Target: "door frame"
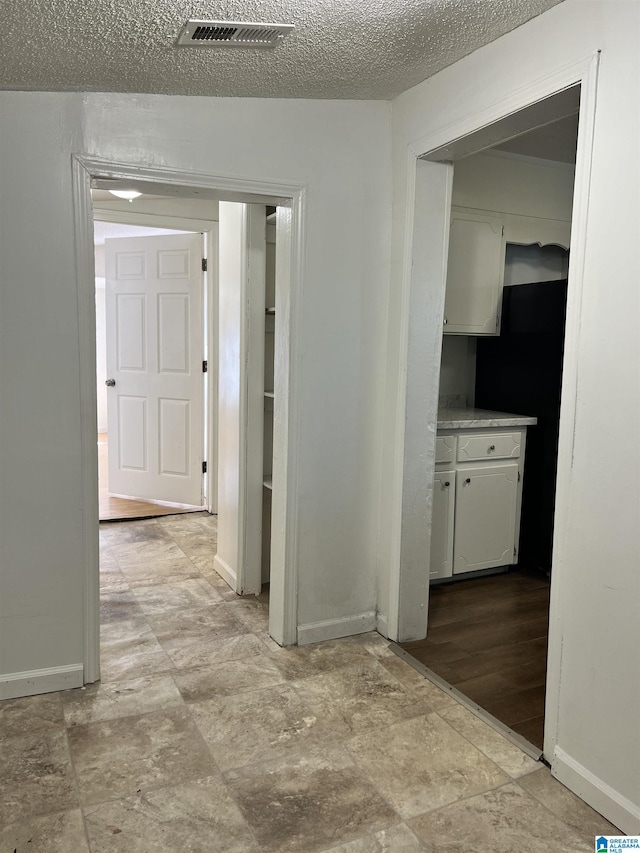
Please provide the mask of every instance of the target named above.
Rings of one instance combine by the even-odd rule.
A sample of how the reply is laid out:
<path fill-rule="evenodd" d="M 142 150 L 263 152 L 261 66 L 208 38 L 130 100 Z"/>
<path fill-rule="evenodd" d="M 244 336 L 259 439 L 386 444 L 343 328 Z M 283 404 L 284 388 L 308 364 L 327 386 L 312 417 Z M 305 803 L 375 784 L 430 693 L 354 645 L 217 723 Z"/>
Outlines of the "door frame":
<path fill-rule="evenodd" d="M 208 464 L 205 476 L 205 505 L 208 512 L 213 514 L 217 513 L 217 405 L 215 413 L 208 401 L 217 400 L 217 322 L 218 274 L 217 265 L 212 262 L 218 255 L 218 221 L 197 219 L 132 211 L 119 211 L 112 208 L 102 208 L 99 203 L 92 205 L 94 221 L 190 231 L 203 234 L 205 243 L 205 256 L 209 262 L 205 274 L 205 287 L 203 293 L 203 338 L 205 345 L 205 357 L 208 363 L 206 378 L 205 410 L 203 419 L 206 443 L 203 448 L 204 458 Z"/>
<path fill-rule="evenodd" d="M 305 187 L 301 185 L 238 178 L 214 174 L 150 167 L 73 154 L 71 161 L 75 236 L 77 308 L 79 328 L 81 425 L 83 559 L 85 567 L 83 589 L 83 648 L 84 682 L 91 683 L 99 679 L 99 544 L 97 456 L 97 393 L 96 380 L 95 281 L 91 184 L 94 179 L 124 180 L 130 183 L 152 184 L 176 195 L 183 189 L 207 191 L 217 199 L 291 206 L 291 230 L 290 275 L 279 284 L 286 290 L 280 353 L 286 368 L 286 379 L 279 401 L 285 451 L 280 463 L 280 477 L 285 486 L 285 502 L 281 528 L 277 532 L 282 560 L 278 566 L 272 566 L 278 577 L 273 591 L 278 597 L 270 623 L 270 633 L 280 645 L 293 645 L 296 641 L 297 629 L 298 431 L 299 414 L 297 389 L 299 357 L 298 334 L 302 282 L 306 203 Z"/>
<path fill-rule="evenodd" d="M 544 754 L 553 757 L 557 741 L 563 629 L 561 586 L 564 566 L 570 558 L 566 536 L 578 386 L 578 362 L 583 274 L 587 243 L 587 227 L 599 57 L 599 52 L 536 81 L 499 102 L 467 116 L 452 125 L 438 127 L 427 136 L 413 142 L 407 149 L 407 189 L 405 235 L 402 268 L 402 305 L 400 343 L 399 391 L 395 415 L 398 439 L 393 462 L 393 514 L 390 520 L 392 548 L 389 587 L 388 636 L 398 642 L 426 637 L 429 590 L 423 579 L 428 570 L 433 475 L 435 471 L 435 438 L 437 427 L 437 373 L 439 369 L 448 241 L 446 233 L 433 236 L 440 246 L 437 253 L 425 253 L 415 235 L 426 208 L 432 216 L 440 209 L 440 220 L 448 221 L 451 205 L 451 190 L 446 176 L 453 177 L 451 164 L 429 162 L 425 156 L 492 125 L 525 108 L 576 85 L 580 85 L 579 127 L 571 229 L 571 250 L 562 390 L 549 629 Z M 425 353 L 435 356 L 428 368 L 429 377 L 436 377 L 425 400 L 424 375 Z M 418 469 L 428 477 L 417 490 L 413 472 Z M 412 519 L 421 518 L 424 526 L 406 523 L 409 506 Z M 416 571 L 416 551 L 423 547 L 420 570 Z M 416 319 L 421 322 L 420 335 L 416 334 Z M 420 407 L 414 404 L 423 399 L 427 405 Z"/>

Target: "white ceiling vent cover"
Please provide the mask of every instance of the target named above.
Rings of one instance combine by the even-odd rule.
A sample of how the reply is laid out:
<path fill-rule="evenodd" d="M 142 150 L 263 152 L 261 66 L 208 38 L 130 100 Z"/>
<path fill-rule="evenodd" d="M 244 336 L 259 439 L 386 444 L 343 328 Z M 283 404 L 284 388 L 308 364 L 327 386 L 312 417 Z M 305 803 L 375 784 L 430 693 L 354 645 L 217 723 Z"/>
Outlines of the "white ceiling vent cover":
<path fill-rule="evenodd" d="M 183 28 L 177 40 L 177 45 L 204 48 L 231 47 L 262 47 L 269 48 L 277 46 L 295 26 L 291 24 L 254 23 L 244 22 L 213 21 L 189 19 Z"/>

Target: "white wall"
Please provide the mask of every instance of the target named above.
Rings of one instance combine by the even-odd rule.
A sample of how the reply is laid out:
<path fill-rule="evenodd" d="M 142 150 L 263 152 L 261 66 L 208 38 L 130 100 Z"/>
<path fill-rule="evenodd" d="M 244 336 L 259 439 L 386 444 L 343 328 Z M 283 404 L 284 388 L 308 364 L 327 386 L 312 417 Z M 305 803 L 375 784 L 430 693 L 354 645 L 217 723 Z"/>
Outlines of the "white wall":
<path fill-rule="evenodd" d="M 2 291 L 0 297 L 0 674 L 62 666 L 82 661 L 83 498 L 80 429 L 78 310 L 76 294 L 71 169 L 71 152 L 120 162 L 305 185 L 306 189 L 306 239 L 300 296 L 299 392 L 295 412 L 299 425 L 298 533 L 299 623 L 345 618 L 375 609 L 375 557 L 379 479 L 377 466 L 381 451 L 382 361 L 388 283 L 391 185 L 390 174 L 389 104 L 385 103 L 195 98 L 89 94 L 4 93 L 0 94 L 1 220 Z"/>
<path fill-rule="evenodd" d="M 77 96 L 26 96 L 4 93 L 0 97 L 0 256 L 3 260 L 0 299 L 0 684 L 11 673 L 82 665 L 83 552 L 78 331 L 70 176 L 70 151 L 82 149 L 82 99 Z"/>
<path fill-rule="evenodd" d="M 179 218 L 206 221 L 218 221 L 218 201 L 209 199 L 189 198 L 144 195 L 130 202 L 110 196 L 107 200 L 100 195 L 99 199 L 94 199 L 93 208 L 111 214 L 124 213 L 127 218 L 132 214 L 138 215 L 143 214 L 149 217 L 149 221 L 156 216 L 173 219 Z"/>
<path fill-rule="evenodd" d="M 554 629 L 561 631 L 562 661 L 552 692 L 558 694 L 557 749 L 553 762 L 582 794 L 630 832 L 640 829 L 640 660 L 640 560 L 638 536 L 640 447 L 638 322 L 640 315 L 638 236 L 640 232 L 638 197 L 639 5 L 635 3 L 568 0 L 397 98 L 393 104 L 393 176 L 394 180 L 392 278 L 389 307 L 389 346 L 383 479 L 392 484 L 396 462 L 391 451 L 400 437 L 395 415 L 399 388 L 402 273 L 406 207 L 408 144 L 501 102 L 504 98 L 601 49 L 588 228 L 581 311 L 577 401 L 571 477 L 568 487 L 564 557 L 552 579 L 556 604 Z M 387 601 L 386 571 L 395 557 L 398 494 L 391 488 L 381 503 L 380 546 L 381 606 Z"/>
<path fill-rule="evenodd" d="M 442 350 L 440 372 L 439 401 L 440 406 L 453 408 L 473 405 L 475 382 L 476 338 L 471 336 L 459 335 L 442 335 Z"/>
<path fill-rule="evenodd" d="M 566 279 L 568 272 L 568 251 L 559 246 L 548 246 L 507 244 L 505 258 L 504 284 L 505 286 Z"/>
<path fill-rule="evenodd" d="M 457 161 L 455 165 L 452 204 L 460 206 L 536 218 L 571 221 L 574 176 L 575 168 L 569 164 L 489 150 Z"/>

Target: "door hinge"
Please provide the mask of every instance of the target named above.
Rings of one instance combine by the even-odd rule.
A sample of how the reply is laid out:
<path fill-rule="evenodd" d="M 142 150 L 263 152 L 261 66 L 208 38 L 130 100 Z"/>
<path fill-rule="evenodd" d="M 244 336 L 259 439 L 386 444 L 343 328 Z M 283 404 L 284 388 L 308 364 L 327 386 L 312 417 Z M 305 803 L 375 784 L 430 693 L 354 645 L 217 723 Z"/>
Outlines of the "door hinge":
<path fill-rule="evenodd" d="M 514 559 L 517 555 L 517 551 L 516 547 L 514 547 L 513 552 Z"/>
<path fill-rule="evenodd" d="M 208 462 L 204 461 L 202 463 L 202 472 L 203 474 L 207 473 L 207 463 Z"/>
<path fill-rule="evenodd" d="M 205 272 L 208 270 L 208 265 L 207 260 L 208 259 L 204 258 L 202 260 L 202 271 Z"/>
<path fill-rule="evenodd" d="M 518 474 L 517 481 L 520 482 L 521 480 L 521 474 L 519 471 Z"/>
<path fill-rule="evenodd" d="M 202 365 L 202 371 L 203 373 L 207 373 L 208 371 L 208 362 L 207 360 L 203 360 Z"/>

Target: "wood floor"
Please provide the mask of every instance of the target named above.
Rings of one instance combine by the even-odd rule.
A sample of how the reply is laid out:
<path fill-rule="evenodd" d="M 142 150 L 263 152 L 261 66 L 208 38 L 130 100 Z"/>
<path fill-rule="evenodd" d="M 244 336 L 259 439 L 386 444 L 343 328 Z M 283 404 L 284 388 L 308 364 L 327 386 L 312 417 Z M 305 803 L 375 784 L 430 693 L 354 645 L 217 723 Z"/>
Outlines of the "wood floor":
<path fill-rule="evenodd" d="M 402 644 L 402 648 L 461 692 L 537 747 L 542 748 L 543 735 L 549 596 L 549 580 L 544 576 L 521 569 L 504 574 L 434 586 L 430 590 L 429 635 L 427 640 Z"/>
<path fill-rule="evenodd" d="M 202 507 L 197 507 L 181 504 L 170 504 L 163 502 L 140 500 L 133 498 L 116 497 L 109 494 L 108 487 L 108 453 L 107 434 L 101 433 L 98 437 L 99 493 L 99 521 L 112 521 L 126 519 L 146 518 L 197 511 L 201 511 Z"/>

